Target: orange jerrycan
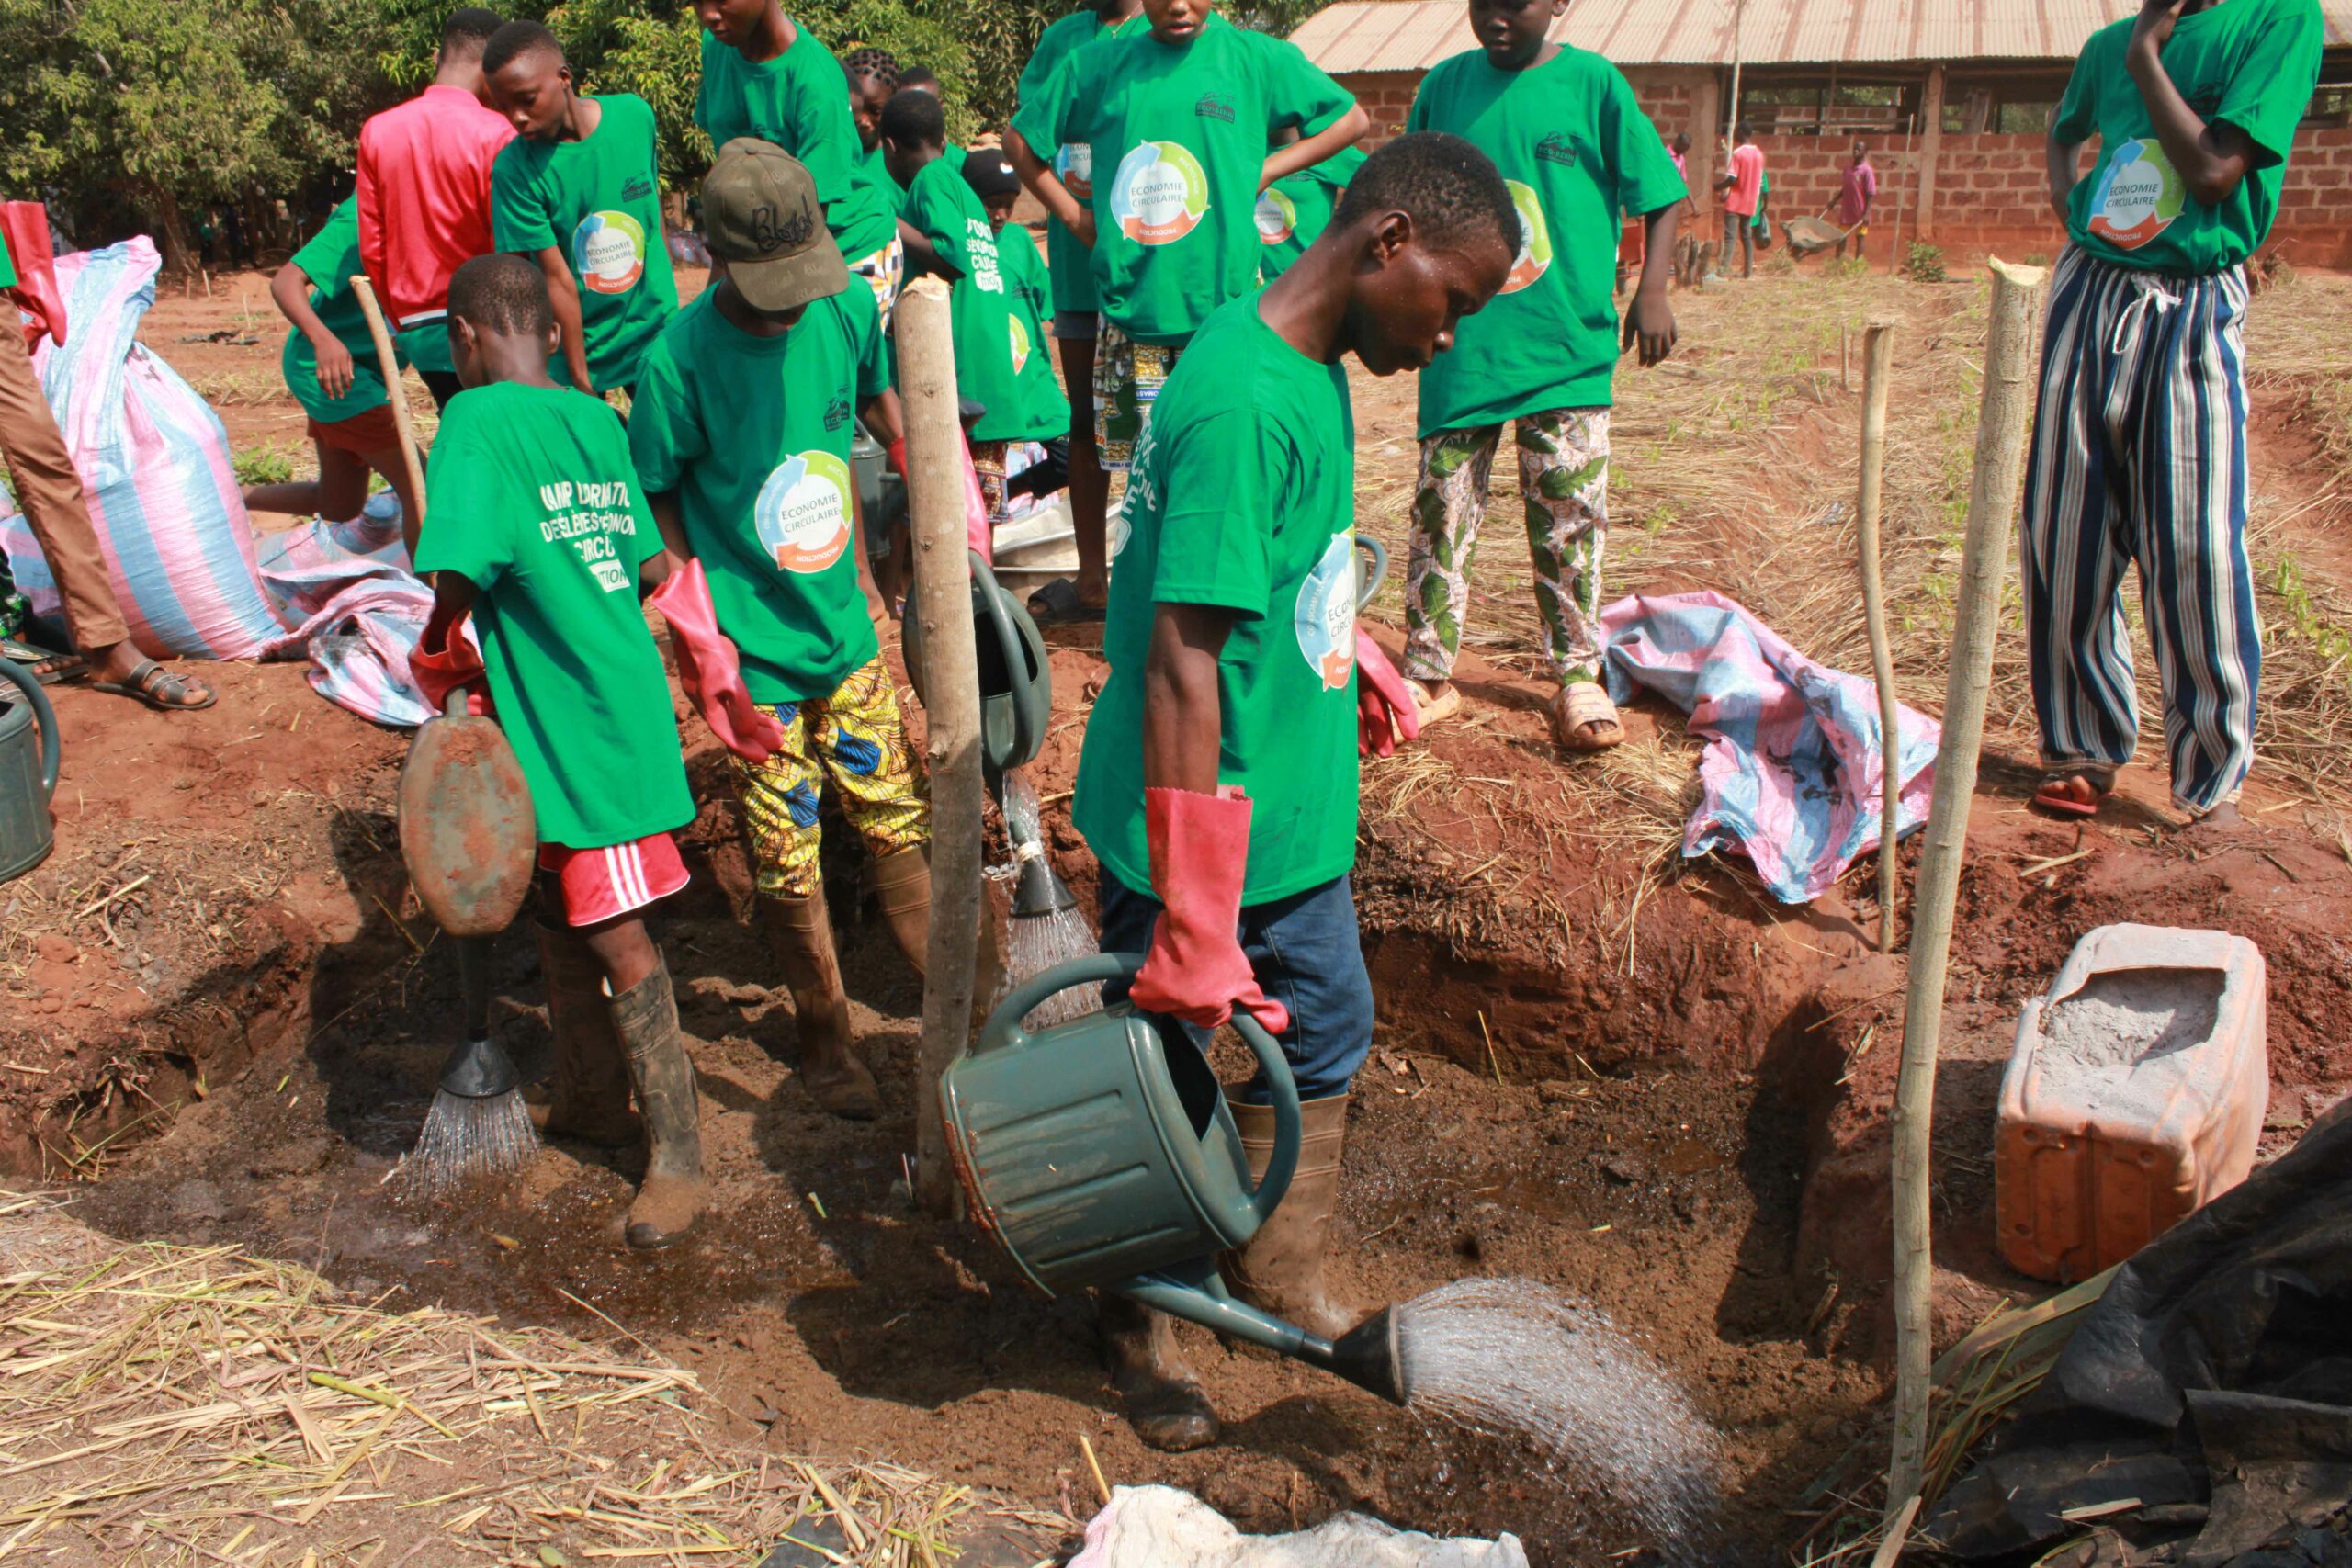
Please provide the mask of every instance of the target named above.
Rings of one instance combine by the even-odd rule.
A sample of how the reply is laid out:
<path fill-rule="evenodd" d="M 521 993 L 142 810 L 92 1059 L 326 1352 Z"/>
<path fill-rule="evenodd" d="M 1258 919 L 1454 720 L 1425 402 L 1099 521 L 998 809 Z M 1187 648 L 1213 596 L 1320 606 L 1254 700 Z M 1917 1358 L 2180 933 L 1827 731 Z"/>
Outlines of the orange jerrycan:
<path fill-rule="evenodd" d="M 1996 1205 L 1999 1249 L 2010 1266 L 2031 1277 L 2065 1282 L 2086 1279 L 2120 1261 L 2249 1173 L 2267 1108 L 2266 965 L 2253 942 L 2224 932 L 2121 924 L 2098 928 L 2082 938 L 2045 995 L 2027 1003 L 2003 1082 L 1996 1129 Z"/>

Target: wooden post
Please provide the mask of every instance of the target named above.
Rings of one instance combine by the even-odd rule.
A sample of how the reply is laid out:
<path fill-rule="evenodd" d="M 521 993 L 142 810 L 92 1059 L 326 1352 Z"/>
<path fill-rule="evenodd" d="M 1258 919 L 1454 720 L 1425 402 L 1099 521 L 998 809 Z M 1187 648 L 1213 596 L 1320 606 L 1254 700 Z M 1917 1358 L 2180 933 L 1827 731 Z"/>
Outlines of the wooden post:
<path fill-rule="evenodd" d="M 913 613 L 922 624 L 927 761 L 933 797 L 931 862 L 932 909 L 918 1074 L 916 1199 L 926 1213 L 951 1216 L 958 1201 L 939 1112 L 938 1078 L 969 1040 L 978 937 L 982 924 L 982 801 L 979 699 L 963 480 L 958 452 L 962 442 L 948 290 L 938 278 L 924 278 L 907 288 L 896 306 L 895 320 L 909 464 L 908 484 L 914 557 Z"/>
<path fill-rule="evenodd" d="M 348 283 L 366 318 L 386 386 L 406 472 L 420 516 L 403 519 L 404 530 L 411 540 L 420 536 L 424 506 L 425 484 L 413 434 L 405 389 L 389 329 L 369 279 L 364 275 L 354 275 Z"/>
<path fill-rule="evenodd" d="M 1847 323 L 1840 323 L 1840 389 L 1842 393 L 1851 391 L 1849 372 L 1850 355 L 1850 328 Z M 1868 436 L 1866 424 L 1864 453 L 1866 463 L 1868 457 Z"/>
<path fill-rule="evenodd" d="M 1987 700 L 2012 518 L 2018 506 L 2034 380 L 2032 307 L 2046 269 L 2009 265 L 1991 259 L 1993 294 L 1971 494 L 1965 528 L 1941 741 L 1923 852 L 1914 893 L 1914 919 L 1903 1047 L 1894 1113 L 1892 1162 L 1896 1371 L 1894 1421 L 1887 1489 L 1890 1513 L 1919 1490 L 1925 1450 L 1930 1371 L 1930 1139 L 1938 1041 L 1952 924 Z"/>
<path fill-rule="evenodd" d="M 1944 65 L 1938 63 L 1929 67 L 1921 115 L 1921 152 L 1919 197 L 1915 221 L 1918 235 L 1924 240 L 1934 237 L 1937 185 L 1939 174 L 1946 77 Z"/>
<path fill-rule="evenodd" d="M 1899 276 L 1904 264 L 1901 238 L 1905 198 L 1908 193 L 1912 162 L 1912 150 L 1915 120 L 1906 116 L 1905 151 L 1905 179 L 1896 183 L 1897 201 L 1890 254 L 1890 276 Z"/>
<path fill-rule="evenodd" d="M 1883 594 L 1881 516 L 1893 322 L 1875 319 L 1868 323 L 1864 345 L 1860 483 L 1857 510 L 1861 590 L 1880 708 L 1883 804 L 1878 872 L 1882 910 L 1879 943 L 1882 953 L 1893 951 L 1896 924 L 1898 856 L 1896 852 L 1901 781 L 1901 748 L 1892 654 Z"/>

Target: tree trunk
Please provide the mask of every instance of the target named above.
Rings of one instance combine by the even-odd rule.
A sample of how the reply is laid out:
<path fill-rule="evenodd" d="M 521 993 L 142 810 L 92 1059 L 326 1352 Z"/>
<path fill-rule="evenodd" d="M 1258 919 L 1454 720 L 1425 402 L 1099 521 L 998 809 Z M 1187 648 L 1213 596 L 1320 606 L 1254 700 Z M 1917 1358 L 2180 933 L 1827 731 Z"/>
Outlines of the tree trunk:
<path fill-rule="evenodd" d="M 167 275 L 181 276 L 189 270 L 190 247 L 183 216 L 175 195 L 164 186 L 151 185 L 148 190 L 156 206 L 163 271 Z"/>

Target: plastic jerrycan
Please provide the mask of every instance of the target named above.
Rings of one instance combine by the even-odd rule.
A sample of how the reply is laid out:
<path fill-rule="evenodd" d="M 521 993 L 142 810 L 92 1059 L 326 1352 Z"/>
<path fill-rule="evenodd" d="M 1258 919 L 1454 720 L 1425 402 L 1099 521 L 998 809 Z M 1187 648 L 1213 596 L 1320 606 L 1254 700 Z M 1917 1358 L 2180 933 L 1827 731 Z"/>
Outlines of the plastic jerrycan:
<path fill-rule="evenodd" d="M 0 659 L 0 677 L 17 687 L 24 701 L 0 704 L 0 883 L 28 873 L 47 858 L 54 844 L 49 807 L 62 765 L 61 740 L 56 716 L 38 681 L 11 660 Z"/>

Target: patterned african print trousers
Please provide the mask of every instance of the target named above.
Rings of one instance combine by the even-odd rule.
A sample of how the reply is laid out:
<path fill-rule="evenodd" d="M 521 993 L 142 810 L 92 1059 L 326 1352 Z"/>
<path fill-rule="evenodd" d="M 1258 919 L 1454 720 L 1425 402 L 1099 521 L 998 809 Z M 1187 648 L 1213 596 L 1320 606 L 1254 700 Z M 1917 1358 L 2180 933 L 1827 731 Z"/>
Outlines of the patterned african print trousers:
<path fill-rule="evenodd" d="M 1515 434 L 1537 604 L 1544 626 L 1547 658 L 1560 683 L 1599 680 L 1604 643 L 1600 619 L 1600 569 L 1605 540 L 1610 415 L 1606 407 L 1546 411 L 1519 417 Z M 1449 679 L 1458 653 L 1478 534 L 1487 507 L 1491 467 L 1502 430 L 1498 424 L 1440 432 L 1422 442 L 1404 592 L 1408 635 L 1401 668 L 1406 677 L 1426 681 Z"/>
<path fill-rule="evenodd" d="M 786 731 L 784 743 L 762 764 L 732 758 L 757 892 L 770 897 L 806 897 L 820 886 L 819 807 L 820 784 L 830 778 L 849 824 L 876 855 L 927 842 L 931 832 L 928 781 L 910 750 L 889 673 L 879 656 L 855 671 L 831 696 L 768 707 Z"/>

